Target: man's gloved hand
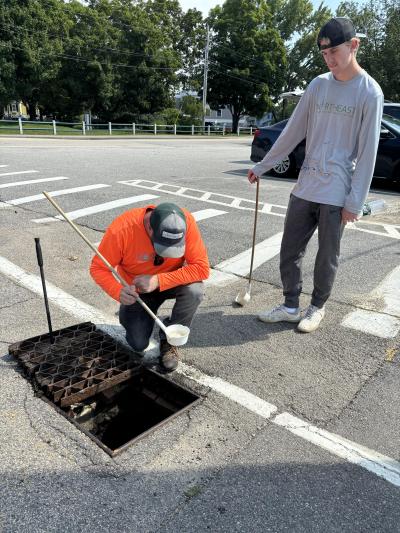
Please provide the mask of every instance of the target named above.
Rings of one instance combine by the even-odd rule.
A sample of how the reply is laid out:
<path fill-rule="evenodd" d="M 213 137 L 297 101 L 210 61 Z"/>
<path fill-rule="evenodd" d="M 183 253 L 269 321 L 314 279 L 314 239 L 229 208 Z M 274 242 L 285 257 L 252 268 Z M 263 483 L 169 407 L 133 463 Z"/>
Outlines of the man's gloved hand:
<path fill-rule="evenodd" d="M 159 287 L 158 275 L 139 275 L 134 278 L 134 283 L 138 292 L 141 293 L 148 293 L 152 292 Z"/>
<path fill-rule="evenodd" d="M 123 286 L 120 292 L 120 303 L 124 305 L 131 305 L 135 303 L 138 296 L 138 294 L 136 291 L 135 285 L 130 285 L 132 286 Z"/>

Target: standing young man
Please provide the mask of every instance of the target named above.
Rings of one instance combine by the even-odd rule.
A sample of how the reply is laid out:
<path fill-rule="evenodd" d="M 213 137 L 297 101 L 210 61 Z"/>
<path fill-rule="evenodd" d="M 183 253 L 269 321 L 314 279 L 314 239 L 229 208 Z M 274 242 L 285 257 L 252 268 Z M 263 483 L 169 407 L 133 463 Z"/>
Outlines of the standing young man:
<path fill-rule="evenodd" d="M 120 322 L 126 330 L 126 340 L 136 352 L 142 352 L 148 346 L 154 325 L 154 320 L 136 300 L 139 295 L 155 314 L 165 300 L 174 298 L 175 302 L 170 318 L 165 321 L 166 325 L 179 324 L 189 327 L 204 294 L 203 281 L 209 277 L 209 265 L 206 248 L 195 220 L 190 212 L 171 203 L 164 203 L 157 206 L 152 205 L 127 211 L 115 219 L 107 229 L 99 246 L 99 251 L 128 283 L 129 287 L 122 286 L 99 258 L 94 255 L 89 272 L 98 285 L 113 298 L 120 302 Z M 168 344 L 164 332 L 160 329 L 160 365 L 167 371 L 173 371 L 178 367 L 179 355 L 177 348 Z"/>
<path fill-rule="evenodd" d="M 305 158 L 296 184 L 291 194 L 286 217 L 280 255 L 280 270 L 283 287 L 284 304 L 259 313 L 258 318 L 267 323 L 285 321 L 298 323 L 298 331 L 309 332 L 316 330 L 325 314 L 325 304 L 330 295 L 337 270 L 342 232 L 346 223 L 356 221 L 360 215 L 371 183 L 379 140 L 383 101 L 383 94 L 378 84 L 359 65 L 355 57 L 360 43 L 350 19 L 338 17 L 328 21 L 320 30 L 317 43 L 330 72 L 319 76 L 310 83 L 282 133 L 261 162 L 248 171 L 248 180 L 253 183 L 291 152 L 306 137 Z M 300 313 L 299 298 L 302 289 L 302 276 L 301 267 L 307 244 L 317 228 L 319 245 L 314 268 L 314 288 L 310 304 L 304 312 Z"/>

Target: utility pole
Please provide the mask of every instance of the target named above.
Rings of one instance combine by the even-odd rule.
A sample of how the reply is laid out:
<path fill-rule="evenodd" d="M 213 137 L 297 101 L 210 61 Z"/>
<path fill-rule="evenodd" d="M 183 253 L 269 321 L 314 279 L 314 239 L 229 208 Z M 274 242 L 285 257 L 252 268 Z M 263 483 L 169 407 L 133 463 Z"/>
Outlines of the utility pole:
<path fill-rule="evenodd" d="M 204 54 L 204 68 L 203 91 L 203 127 L 205 127 L 206 106 L 207 104 L 207 87 L 208 65 L 209 42 L 209 27 L 210 26 L 206 25 L 206 42 Z"/>

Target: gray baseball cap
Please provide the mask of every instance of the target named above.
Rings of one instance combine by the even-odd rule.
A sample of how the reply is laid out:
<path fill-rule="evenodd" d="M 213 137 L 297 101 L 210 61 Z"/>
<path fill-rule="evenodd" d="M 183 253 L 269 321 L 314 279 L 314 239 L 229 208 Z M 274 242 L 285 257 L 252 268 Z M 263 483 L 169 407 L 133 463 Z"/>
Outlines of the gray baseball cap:
<path fill-rule="evenodd" d="M 162 257 L 175 258 L 183 257 L 185 252 L 186 218 L 182 210 L 176 205 L 172 203 L 162 203 L 153 210 L 150 217 L 150 225 L 153 231 L 152 240 L 156 253 Z"/>

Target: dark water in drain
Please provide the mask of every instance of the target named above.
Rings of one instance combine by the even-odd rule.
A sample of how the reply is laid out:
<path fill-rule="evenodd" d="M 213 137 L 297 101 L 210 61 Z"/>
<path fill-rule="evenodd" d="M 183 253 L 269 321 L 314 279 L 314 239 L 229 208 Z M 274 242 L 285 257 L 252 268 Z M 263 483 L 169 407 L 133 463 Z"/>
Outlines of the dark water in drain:
<path fill-rule="evenodd" d="M 135 438 L 145 434 L 184 409 L 199 399 L 197 395 L 147 369 L 142 369 L 140 373 L 123 382 L 102 391 L 80 403 L 66 408 L 67 417 L 73 419 L 75 423 L 98 443 L 102 444 L 106 452 L 113 456 L 123 450 L 125 446 L 135 442 Z"/>
<path fill-rule="evenodd" d="M 116 415 L 100 430 L 100 434 L 96 435 L 105 445 L 114 450 L 121 446 L 173 414 L 173 411 L 161 406 L 140 392 L 133 392 L 128 390 L 121 394 L 117 401 L 118 411 Z"/>

